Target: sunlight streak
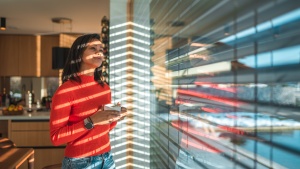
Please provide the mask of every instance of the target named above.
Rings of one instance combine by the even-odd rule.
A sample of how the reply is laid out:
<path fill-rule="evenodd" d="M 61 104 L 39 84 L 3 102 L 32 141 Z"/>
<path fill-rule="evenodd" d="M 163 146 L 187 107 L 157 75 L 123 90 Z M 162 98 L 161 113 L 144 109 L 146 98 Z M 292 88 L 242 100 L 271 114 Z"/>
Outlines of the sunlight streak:
<path fill-rule="evenodd" d="M 128 29 L 114 33 L 111 33 L 110 36 L 111 37 L 120 35 L 130 33 L 137 34 L 141 36 L 143 36 L 148 38 L 151 36 L 149 34 L 143 33 L 142 32 L 131 29 Z"/>
<path fill-rule="evenodd" d="M 129 166 L 130 166 L 134 168 L 148 169 L 151 169 L 142 165 L 139 165 L 131 163 L 126 163 L 126 164 L 116 167 L 116 169 L 127 168 Z"/>
<path fill-rule="evenodd" d="M 115 48 L 110 49 L 110 51 L 114 51 L 128 48 L 129 47 L 140 50 L 144 52 L 150 52 L 150 50 L 149 49 L 138 46 L 131 44 L 126 44 L 128 45 L 119 46 Z"/>
<path fill-rule="evenodd" d="M 66 118 L 62 118 L 58 120 L 52 122 L 53 125 L 56 125 L 67 122 L 69 118 L 70 117 L 64 117 Z"/>
<path fill-rule="evenodd" d="M 148 45 L 150 45 L 150 43 L 149 42 L 138 39 L 131 36 L 125 38 L 121 38 L 110 42 L 110 46 L 112 44 L 123 42 L 129 40 L 131 40 L 141 43 Z"/>
<path fill-rule="evenodd" d="M 145 85 L 138 83 L 130 81 L 129 82 L 127 81 L 117 84 L 116 84 L 112 86 L 111 85 L 111 89 L 116 89 L 127 86 L 127 85 L 131 85 L 139 87 L 139 88 L 150 89 L 150 86 Z"/>
<path fill-rule="evenodd" d="M 150 79 L 146 77 L 142 77 L 138 75 L 130 74 L 126 74 L 118 77 L 111 78 L 110 81 L 118 81 L 123 79 L 132 78 L 142 80 L 146 82 L 149 82 L 150 80 Z"/>
<path fill-rule="evenodd" d="M 60 133 L 58 136 L 58 138 L 61 138 L 66 137 L 72 135 L 76 133 L 79 133 L 85 130 L 85 129 L 82 128 L 82 129 L 73 130 L 73 132 L 69 131 L 70 132 Z"/>
<path fill-rule="evenodd" d="M 113 145 L 112 148 L 120 147 L 128 144 L 131 144 L 145 148 L 151 148 L 149 147 L 151 146 L 140 143 L 132 141 L 128 141 L 118 144 Z"/>
<path fill-rule="evenodd" d="M 81 98 L 73 101 L 73 104 L 75 104 L 87 101 L 88 100 L 90 100 L 94 98 L 101 97 L 103 95 L 109 94 L 111 92 L 109 91 L 103 91 L 105 92 L 97 93 L 86 98 Z M 63 103 L 65 104 L 61 104 L 54 107 L 54 110 L 57 110 L 71 105 L 71 103 Z"/>
<path fill-rule="evenodd" d="M 93 154 L 94 154 L 101 151 L 102 150 L 110 146 L 110 142 L 108 142 L 108 143 L 92 151 L 81 155 L 82 156 L 86 156 L 84 157 L 91 156 Z"/>
<path fill-rule="evenodd" d="M 124 159 L 124 161 L 128 159 L 128 158 L 132 158 L 132 159 L 145 162 L 150 163 L 150 161 L 149 160 L 145 160 L 145 159 L 133 156 L 128 155 L 125 157 L 114 160 L 117 162 L 123 161 Z"/>
<path fill-rule="evenodd" d="M 110 57 L 110 59 L 114 59 L 122 57 L 127 57 L 128 55 L 132 55 L 143 59 L 150 60 L 150 56 L 147 55 L 143 55 L 135 52 L 129 51 L 127 52 L 122 52 L 121 54 L 117 54 L 113 56 Z"/>
<path fill-rule="evenodd" d="M 130 151 L 141 154 L 146 155 L 150 155 L 150 153 L 148 153 L 145 151 L 138 150 L 131 148 L 128 148 L 121 150 L 117 152 L 113 153 L 113 155 L 117 155 L 121 154 L 126 153 L 129 151 Z"/>
<path fill-rule="evenodd" d="M 73 92 L 75 90 L 81 90 L 83 88 L 90 87 L 95 85 L 99 85 L 95 82 L 89 82 L 91 83 L 87 83 L 83 85 L 72 87 L 70 87 L 66 89 L 59 91 L 58 94 L 61 94 L 69 92 Z"/>
<path fill-rule="evenodd" d="M 114 137 L 115 138 L 110 140 L 116 140 L 130 138 L 138 138 L 142 140 L 150 141 L 150 139 L 146 137 L 140 136 L 135 134 L 129 133 L 124 134 L 123 135 L 116 137 L 118 136 Z"/>
<path fill-rule="evenodd" d="M 75 144 L 73 145 L 75 145 L 79 146 L 77 145 L 87 144 L 89 141 L 98 139 L 99 138 L 107 134 L 108 134 L 108 132 L 105 132 L 101 133 L 97 135 L 95 135 L 91 137 L 87 138 L 83 140 L 79 141 Z"/>
<path fill-rule="evenodd" d="M 136 127 L 132 126 L 128 126 L 125 128 L 114 129 L 114 132 L 120 132 L 128 130 L 131 130 L 138 131 L 146 133 L 150 133 L 150 131 Z M 114 140 L 113 138 L 112 140 Z"/>
<path fill-rule="evenodd" d="M 150 28 L 143 25 L 141 25 L 130 21 L 128 22 L 127 22 L 116 25 L 110 27 L 111 30 L 114 29 L 126 26 L 130 25 L 134 25 L 133 26 L 141 28 L 146 30 L 150 30 Z"/>
<path fill-rule="evenodd" d="M 126 66 L 128 67 L 118 69 L 116 70 L 112 70 L 111 69 L 110 74 L 114 74 L 130 70 L 140 72 L 138 73 L 142 73 L 150 75 L 150 72 L 149 72 L 142 68 L 138 68 L 131 66 Z"/>
<path fill-rule="evenodd" d="M 122 64 L 133 63 L 146 67 L 150 67 L 150 64 L 148 64 L 144 62 L 139 61 L 131 59 L 125 59 L 127 60 L 115 61 L 112 63 L 110 63 L 110 67 L 112 68 L 113 67 L 118 66 Z M 124 56 L 126 56 L 125 54 Z"/>

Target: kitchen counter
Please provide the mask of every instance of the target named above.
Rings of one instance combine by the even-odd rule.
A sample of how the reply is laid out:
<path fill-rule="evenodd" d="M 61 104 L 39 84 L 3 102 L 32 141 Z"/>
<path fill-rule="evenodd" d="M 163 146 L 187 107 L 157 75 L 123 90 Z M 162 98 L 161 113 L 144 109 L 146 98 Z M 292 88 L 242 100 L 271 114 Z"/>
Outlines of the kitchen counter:
<path fill-rule="evenodd" d="M 43 111 L 35 112 L 37 111 L 30 112 L 26 112 L 26 111 L 21 115 L 3 115 L 1 109 L 0 112 L 0 120 L 27 120 L 25 121 L 32 120 L 49 120 L 50 116 L 50 111 Z"/>
<path fill-rule="evenodd" d="M 50 139 L 50 129 L 49 120 L 50 110 L 40 111 L 35 110 L 29 113 L 25 110 L 24 114 L 20 115 L 2 115 L 2 111 L 0 109 L 0 137 L 4 137 L 9 139 L 13 141 L 18 148 L 34 148 L 34 168 L 40 169 L 46 166 L 53 164 L 61 163 L 61 159 L 64 157 L 64 153 L 65 145 L 57 146 L 53 145 Z M 0 163 L 0 168 L 3 168 Z M 23 168 L 24 164 L 23 166 L 19 168 Z"/>

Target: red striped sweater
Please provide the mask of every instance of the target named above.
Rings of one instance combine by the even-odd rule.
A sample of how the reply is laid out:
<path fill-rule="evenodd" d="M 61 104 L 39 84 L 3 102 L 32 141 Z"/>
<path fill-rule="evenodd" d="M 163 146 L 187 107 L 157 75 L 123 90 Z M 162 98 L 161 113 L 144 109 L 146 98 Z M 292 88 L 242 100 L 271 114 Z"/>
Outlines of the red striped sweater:
<path fill-rule="evenodd" d="M 93 129 L 89 130 L 85 129 L 83 120 L 87 117 L 95 113 L 103 105 L 111 103 L 111 92 L 109 87 L 106 83 L 103 87 L 94 81 L 94 76 L 81 75 L 80 77 L 82 81 L 81 84 L 70 80 L 64 83 L 58 88 L 53 97 L 50 118 L 50 134 L 51 140 L 54 145 L 59 145 L 66 144 L 65 155 L 67 157 L 82 157 L 93 156 L 107 152 L 111 150 L 109 135 L 109 131 L 113 129 L 116 125 L 116 122 L 105 125 L 95 125 Z"/>

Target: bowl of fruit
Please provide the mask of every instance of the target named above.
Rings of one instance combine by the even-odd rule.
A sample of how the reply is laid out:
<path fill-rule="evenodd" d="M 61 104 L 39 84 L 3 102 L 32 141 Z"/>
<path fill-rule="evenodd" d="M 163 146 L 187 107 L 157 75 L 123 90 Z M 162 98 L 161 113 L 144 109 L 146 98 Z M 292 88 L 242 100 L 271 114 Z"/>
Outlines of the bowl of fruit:
<path fill-rule="evenodd" d="M 22 105 L 16 105 L 12 104 L 7 107 L 4 107 L 2 110 L 2 114 L 5 115 L 22 115 L 24 113 L 24 109 Z"/>

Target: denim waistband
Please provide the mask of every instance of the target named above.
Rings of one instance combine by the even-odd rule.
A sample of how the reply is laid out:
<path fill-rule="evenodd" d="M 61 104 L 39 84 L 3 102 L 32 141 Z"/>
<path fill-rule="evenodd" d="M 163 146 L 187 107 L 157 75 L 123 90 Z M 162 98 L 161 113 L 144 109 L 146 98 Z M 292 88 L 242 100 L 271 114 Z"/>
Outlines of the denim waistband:
<path fill-rule="evenodd" d="M 108 152 L 94 156 L 90 156 L 89 158 L 94 159 L 107 159 L 110 155 L 112 153 L 109 152 Z"/>
<path fill-rule="evenodd" d="M 65 157 L 63 161 L 63 165 L 62 168 L 65 169 L 93 169 L 98 168 L 96 169 L 109 168 L 115 168 L 115 165 L 112 156 L 111 152 L 110 151 L 105 153 L 93 156 L 78 158 L 73 158 Z"/>
<path fill-rule="evenodd" d="M 105 152 L 105 153 L 93 156 L 83 157 L 67 157 L 65 156 L 64 158 L 72 159 L 85 158 L 97 158 L 102 157 L 100 158 L 104 157 L 102 158 L 108 158 L 111 154 L 110 150 L 109 152 Z"/>

